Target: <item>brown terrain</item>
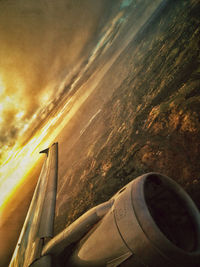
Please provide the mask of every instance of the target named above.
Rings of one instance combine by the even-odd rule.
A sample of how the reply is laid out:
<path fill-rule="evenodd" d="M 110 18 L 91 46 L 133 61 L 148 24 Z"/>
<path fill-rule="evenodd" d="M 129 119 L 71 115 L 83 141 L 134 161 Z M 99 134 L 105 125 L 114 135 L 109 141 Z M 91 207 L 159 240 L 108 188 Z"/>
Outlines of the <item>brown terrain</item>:
<path fill-rule="evenodd" d="M 146 172 L 154 171 L 163 173 L 174 179 L 184 187 L 200 208 L 200 164 L 199 160 L 200 148 L 200 109 L 199 52 L 200 32 L 198 15 L 200 8 L 198 1 L 168 1 L 168 4 L 164 6 L 151 17 L 121 54 L 98 85 L 96 90 L 78 112 L 74 125 L 68 126 L 69 134 L 65 136 L 69 141 L 71 135 L 76 133 L 83 122 L 83 114 L 89 114 L 93 109 L 97 112 L 80 137 L 65 153 L 60 152 L 60 178 L 58 187 L 57 210 L 55 225 L 56 234 L 91 207 L 108 199 L 120 188 L 134 178 Z M 103 103 L 108 92 L 114 92 L 107 102 Z"/>

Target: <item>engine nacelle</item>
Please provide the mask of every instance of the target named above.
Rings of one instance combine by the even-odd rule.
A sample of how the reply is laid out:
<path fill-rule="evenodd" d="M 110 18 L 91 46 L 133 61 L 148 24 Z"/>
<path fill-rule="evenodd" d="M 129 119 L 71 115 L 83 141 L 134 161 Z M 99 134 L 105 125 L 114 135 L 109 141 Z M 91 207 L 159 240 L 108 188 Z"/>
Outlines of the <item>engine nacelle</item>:
<path fill-rule="evenodd" d="M 135 179 L 120 190 L 111 200 L 112 206 L 103 218 L 81 239 L 73 253 L 68 260 L 65 266 L 126 266 L 141 267 L 145 266 L 154 267 L 167 267 L 171 266 L 175 267 L 196 267 L 200 266 L 200 213 L 191 199 L 185 191 L 175 182 L 171 179 L 158 173 L 149 173 Z"/>

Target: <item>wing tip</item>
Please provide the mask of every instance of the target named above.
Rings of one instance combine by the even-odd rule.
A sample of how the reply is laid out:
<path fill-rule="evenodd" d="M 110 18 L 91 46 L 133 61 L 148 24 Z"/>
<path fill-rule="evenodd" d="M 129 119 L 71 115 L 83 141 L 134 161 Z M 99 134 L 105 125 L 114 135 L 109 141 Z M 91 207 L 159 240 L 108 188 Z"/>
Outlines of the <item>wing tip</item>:
<path fill-rule="evenodd" d="M 47 154 L 48 157 L 49 148 L 47 148 L 43 150 L 38 153 L 43 153 Z M 58 147 L 58 142 L 56 142 L 52 144 L 52 148 L 54 146 Z"/>
<path fill-rule="evenodd" d="M 49 149 L 48 147 L 47 149 L 45 149 L 39 152 L 40 153 L 44 153 L 48 155 Z"/>

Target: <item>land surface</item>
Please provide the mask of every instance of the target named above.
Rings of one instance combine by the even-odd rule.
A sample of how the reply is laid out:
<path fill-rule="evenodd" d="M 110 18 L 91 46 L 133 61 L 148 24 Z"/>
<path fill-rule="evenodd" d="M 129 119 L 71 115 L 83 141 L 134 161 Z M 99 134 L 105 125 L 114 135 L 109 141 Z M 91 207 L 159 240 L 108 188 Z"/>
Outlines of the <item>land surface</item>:
<path fill-rule="evenodd" d="M 147 172 L 156 171 L 167 175 L 175 180 L 185 188 L 200 208 L 200 164 L 199 160 L 200 148 L 200 112 L 199 49 L 200 33 L 198 13 L 200 9 L 198 1 L 167 1 L 167 4 L 161 6 L 147 21 L 106 73 L 94 92 L 86 103 L 82 106 L 77 114 L 75 123 L 68 127 L 68 135 L 60 139 L 62 144 L 69 142 L 70 136 L 82 129 L 84 114 L 91 114 L 89 122 L 84 130 L 80 131 L 81 135 L 74 143 L 66 152 L 60 152 L 60 178 L 59 182 L 55 226 L 56 234 L 72 222 L 88 209 L 108 199 L 121 187 L 139 175 Z M 112 93 L 104 104 L 105 95 Z"/>

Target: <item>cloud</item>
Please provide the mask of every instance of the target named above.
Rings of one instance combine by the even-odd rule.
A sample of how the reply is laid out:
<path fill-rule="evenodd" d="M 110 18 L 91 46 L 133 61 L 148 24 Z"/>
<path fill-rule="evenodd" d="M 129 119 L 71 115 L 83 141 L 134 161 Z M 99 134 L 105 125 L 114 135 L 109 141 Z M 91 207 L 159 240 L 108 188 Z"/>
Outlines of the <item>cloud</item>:
<path fill-rule="evenodd" d="M 7 148 L 0 153 L 2 158 L 3 153 L 12 147 L 18 141 L 20 134 L 23 130 L 24 125 L 27 125 L 36 112 L 45 107 L 55 96 L 57 92 L 57 87 L 63 76 L 68 74 L 77 63 L 82 60 L 83 55 L 87 56 L 89 44 L 95 38 L 103 12 L 106 7 L 106 0 L 100 0 L 96 1 L 90 0 L 59 0 L 33 1 L 20 0 L 18 1 L 9 0 L 0 2 L 0 87 L 2 88 L 0 96 L 0 101 L 2 105 L 0 108 L 0 147 L 7 146 Z"/>

